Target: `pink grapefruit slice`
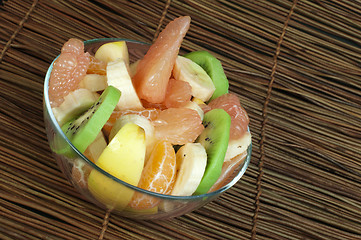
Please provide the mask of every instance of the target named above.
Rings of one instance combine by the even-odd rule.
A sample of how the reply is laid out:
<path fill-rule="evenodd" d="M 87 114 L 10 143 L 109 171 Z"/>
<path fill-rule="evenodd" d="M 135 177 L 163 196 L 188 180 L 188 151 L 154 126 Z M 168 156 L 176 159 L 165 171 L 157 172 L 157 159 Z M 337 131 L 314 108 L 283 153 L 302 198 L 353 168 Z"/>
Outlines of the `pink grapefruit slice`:
<path fill-rule="evenodd" d="M 76 90 L 80 82 L 86 74 L 87 69 L 89 65 L 89 54 L 84 52 L 84 45 L 82 41 L 78 39 L 73 38 L 66 42 L 62 48 L 60 56 L 55 60 L 51 74 L 49 84 L 49 98 L 51 106 L 55 107 L 59 105 L 64 101 L 64 97 L 72 91 Z"/>
<path fill-rule="evenodd" d="M 174 108 L 181 107 L 185 105 L 191 100 L 192 95 L 192 90 L 191 85 L 187 82 L 171 78 L 169 81 L 166 93 L 164 104 L 167 108 Z"/>
<path fill-rule="evenodd" d="M 189 28 L 191 19 L 189 16 L 184 16 L 176 19 L 169 23 L 159 35 L 155 42 L 151 46 L 145 56 L 138 64 L 136 73 L 132 79 L 139 97 L 151 103 L 162 103 L 165 99 L 168 82 L 171 76 L 172 70 L 178 54 L 179 52 L 180 46 L 185 35 Z"/>
<path fill-rule="evenodd" d="M 197 111 L 187 108 L 182 107 L 180 108 L 170 108 L 162 111 L 153 122 L 155 129 L 155 137 L 160 140 L 166 140 L 170 142 L 175 145 L 182 145 L 188 143 L 194 142 L 204 129 L 201 118 Z"/>
<path fill-rule="evenodd" d="M 231 120 L 230 139 L 237 139 L 243 136 L 244 133 L 248 130 L 249 118 L 245 109 L 241 106 L 240 101 L 237 95 L 231 93 L 227 93 L 227 94 L 222 95 L 219 97 L 212 100 L 208 105 L 211 109 L 223 109 L 231 116 Z"/>

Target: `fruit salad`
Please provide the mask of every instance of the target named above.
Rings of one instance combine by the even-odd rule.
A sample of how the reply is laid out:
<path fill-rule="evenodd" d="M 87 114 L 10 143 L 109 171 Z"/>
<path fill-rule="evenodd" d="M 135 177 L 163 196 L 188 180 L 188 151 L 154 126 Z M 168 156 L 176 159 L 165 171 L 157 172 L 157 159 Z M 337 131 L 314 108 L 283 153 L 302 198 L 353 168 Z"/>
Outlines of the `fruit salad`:
<path fill-rule="evenodd" d="M 73 145 L 91 161 L 110 174 L 130 184 L 146 190 L 166 195 L 181 196 L 199 195 L 214 191 L 222 187 L 237 167 L 242 164 L 247 154 L 247 149 L 251 142 L 251 135 L 248 129 L 249 119 L 237 96 L 229 92 L 228 81 L 220 61 L 207 51 L 194 51 L 180 57 L 179 50 L 182 42 L 190 26 L 191 17 L 185 16 L 174 20 L 167 25 L 142 59 L 130 63 L 127 43 L 123 41 L 105 43 L 97 49 L 94 56 L 84 51 L 84 43 L 78 39 L 71 39 L 64 44 L 58 58 L 54 61 L 49 84 L 49 98 L 53 113 L 61 128 Z M 141 193 L 132 191 L 125 187 L 120 187 L 100 173 L 91 169 L 79 161 L 74 161 L 72 172 L 73 180 L 93 194 L 99 201 L 107 205 L 113 194 L 123 194 L 119 206 L 135 209 L 150 209 L 160 204 L 158 200 Z M 63 148 L 61 154 L 70 154 L 70 148 Z"/>

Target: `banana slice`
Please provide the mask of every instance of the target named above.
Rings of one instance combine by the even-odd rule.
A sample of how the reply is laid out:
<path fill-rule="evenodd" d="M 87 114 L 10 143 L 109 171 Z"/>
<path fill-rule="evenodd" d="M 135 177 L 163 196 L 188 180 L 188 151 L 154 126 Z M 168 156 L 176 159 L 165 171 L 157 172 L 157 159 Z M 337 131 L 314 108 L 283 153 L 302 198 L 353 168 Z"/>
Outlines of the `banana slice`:
<path fill-rule="evenodd" d="M 251 143 L 251 134 L 250 132 L 246 132 L 241 138 L 233 140 L 230 140 L 228 146 L 225 158 L 225 161 L 228 161 L 232 159 L 242 153 L 246 151 L 248 147 Z"/>
<path fill-rule="evenodd" d="M 143 109 L 141 102 L 134 88 L 131 78 L 129 74 L 128 65 L 124 59 L 120 58 L 116 60 L 108 63 L 107 68 L 107 82 L 108 86 L 112 85 L 121 91 L 121 96 L 117 105 L 120 111 L 121 110 L 131 109 L 135 110 L 139 109 Z"/>
<path fill-rule="evenodd" d="M 187 143 L 178 150 L 176 155 L 177 167 L 178 171 L 176 180 L 171 195 L 178 196 L 189 196 L 193 194 L 197 188 L 203 176 L 207 162 L 207 154 L 205 148 L 199 143 Z"/>
<path fill-rule="evenodd" d="M 185 81 L 189 83 L 192 88 L 192 95 L 200 99 L 204 102 L 207 102 L 213 94 L 215 90 L 215 87 L 212 80 L 202 67 L 197 64 L 191 60 L 182 56 L 178 56 L 175 64 L 173 70 L 173 75 L 175 79 Z"/>
<path fill-rule="evenodd" d="M 87 89 L 93 92 L 101 91 L 105 89 L 107 86 L 107 78 L 105 75 L 93 74 L 87 74 L 79 84 L 79 87 Z"/>
<path fill-rule="evenodd" d="M 146 161 L 152 150 L 154 143 L 155 140 L 154 133 L 155 130 L 153 125 L 148 119 L 143 116 L 142 116 L 135 114 L 126 114 L 128 115 L 124 115 L 118 119 L 117 120 L 114 124 L 110 133 L 109 137 L 109 141 L 113 140 L 112 139 L 123 126 L 128 123 L 133 123 L 137 125 L 143 129 L 145 133 L 146 149 L 146 159 L 145 157 Z"/>
<path fill-rule="evenodd" d="M 95 103 L 95 101 L 99 98 L 99 94 L 92 92 L 87 89 L 81 88 L 69 93 L 68 95 L 64 97 L 64 101 L 60 106 L 53 108 L 52 109 L 53 112 L 55 117 L 61 127 L 65 122 L 66 122 L 76 117 L 88 109 L 91 105 Z"/>

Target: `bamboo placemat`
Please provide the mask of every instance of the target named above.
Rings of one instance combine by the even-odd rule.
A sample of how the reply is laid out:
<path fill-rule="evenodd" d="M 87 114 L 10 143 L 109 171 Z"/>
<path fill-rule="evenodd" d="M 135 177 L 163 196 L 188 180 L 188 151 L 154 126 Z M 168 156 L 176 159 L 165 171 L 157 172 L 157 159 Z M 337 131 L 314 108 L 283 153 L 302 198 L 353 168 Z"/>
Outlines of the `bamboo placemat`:
<path fill-rule="evenodd" d="M 257 1 L 220 0 L 216 1 L 197 0 L 171 1 L 112 1 L 8 0 L 0 8 L 0 129 L 0 239 L 361 239 L 361 56 L 361 1 L 285 0 Z M 171 19 L 183 15 L 190 15 L 192 19 L 191 27 L 182 46 L 182 52 L 204 49 L 212 52 L 222 61 L 233 92 L 238 94 L 251 119 L 250 127 L 253 135 L 252 161 L 245 175 L 237 184 L 218 199 L 192 213 L 168 221 L 137 221 L 109 214 L 84 200 L 66 180 L 58 168 L 47 144 L 42 115 L 42 94 L 44 77 L 48 66 L 66 40 L 74 36 L 83 40 L 102 37 L 120 37 L 150 42 Z"/>

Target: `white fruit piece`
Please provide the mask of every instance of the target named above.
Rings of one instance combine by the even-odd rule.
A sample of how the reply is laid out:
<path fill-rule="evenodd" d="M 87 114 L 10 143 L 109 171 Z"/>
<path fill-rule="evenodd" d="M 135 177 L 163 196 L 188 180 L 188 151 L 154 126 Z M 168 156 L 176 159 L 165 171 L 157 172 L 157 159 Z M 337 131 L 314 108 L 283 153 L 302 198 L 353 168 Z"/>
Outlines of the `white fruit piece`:
<path fill-rule="evenodd" d="M 118 59 L 108 63 L 106 71 L 107 73 L 107 82 L 108 86 L 113 86 L 121 91 L 121 96 L 117 105 L 118 109 L 121 110 L 133 109 L 134 110 L 143 109 L 141 102 L 136 92 L 131 79 L 126 62 L 122 59 Z"/>
<path fill-rule="evenodd" d="M 250 132 L 246 132 L 243 136 L 238 139 L 232 140 L 230 140 L 228 146 L 225 158 L 225 161 L 228 161 L 233 158 L 246 151 L 248 147 L 251 143 L 251 134 Z"/>
<path fill-rule="evenodd" d="M 143 129 L 133 123 L 129 123 L 122 127 L 109 143 L 96 162 L 97 166 L 115 177 L 135 186 L 137 186 L 141 176 L 142 171 L 144 167 L 145 151 L 146 147 L 145 142 L 145 135 Z M 133 197 L 134 191 L 126 186 L 113 180 L 113 179 L 94 169 L 93 168 L 88 178 L 88 189 L 97 200 L 103 204 L 109 209 L 115 209 L 122 210 L 127 206 Z"/>
<path fill-rule="evenodd" d="M 103 152 L 107 145 L 103 132 L 101 130 L 97 136 L 95 140 L 90 144 L 84 152 L 84 155 L 91 161 L 95 163 L 98 159 L 102 152 Z"/>
<path fill-rule="evenodd" d="M 133 77 L 136 73 L 136 71 L 138 64 L 140 61 L 141 60 L 137 60 L 136 62 L 130 64 L 129 67 L 129 72 L 132 79 Z"/>
<path fill-rule="evenodd" d="M 108 63 L 114 61 L 118 59 L 123 59 L 126 63 L 128 67 L 129 65 L 129 55 L 127 45 L 125 41 L 119 41 L 115 42 L 112 42 L 104 44 L 97 50 L 95 54 L 95 58 Z"/>
<path fill-rule="evenodd" d="M 146 149 L 146 157 L 145 159 L 147 160 L 153 148 L 155 140 L 154 134 L 155 128 L 154 130 L 154 125 L 146 118 L 137 114 L 128 114 L 122 116 L 118 119 L 115 122 L 109 135 L 109 139 L 111 142 L 111 140 L 122 127 L 128 123 L 133 123 L 137 125 L 143 129 L 145 133 Z"/>
<path fill-rule="evenodd" d="M 192 95 L 200 99 L 204 102 L 207 102 L 215 91 L 215 87 L 212 80 L 202 67 L 196 63 L 189 59 L 181 56 L 178 56 L 175 63 L 173 70 L 173 75 L 175 79 L 185 81 L 189 83 L 192 89 Z"/>
<path fill-rule="evenodd" d="M 189 196 L 193 194 L 197 188 L 203 176 L 207 162 L 207 154 L 205 148 L 199 143 L 186 143 L 177 151 L 176 155 L 177 167 L 178 171 L 176 181 L 171 193 L 171 195 L 178 196 Z"/>
<path fill-rule="evenodd" d="M 200 106 L 201 105 L 199 105 L 195 102 L 193 101 L 188 102 L 186 105 L 183 106 L 183 107 L 195 110 L 199 115 L 202 121 L 203 121 L 204 113 L 204 112 Z"/>
<path fill-rule="evenodd" d="M 79 87 L 87 89 L 93 92 L 102 91 L 107 87 L 107 78 L 105 75 L 93 74 L 87 74 L 82 80 L 79 84 Z"/>
<path fill-rule="evenodd" d="M 99 98 L 99 94 L 95 93 L 92 92 L 87 89 L 81 88 L 79 88 L 65 96 L 64 99 L 63 103 L 59 106 L 54 108 L 52 108 L 54 115 L 60 126 L 87 110 L 91 105 L 95 103 L 95 101 Z"/>

